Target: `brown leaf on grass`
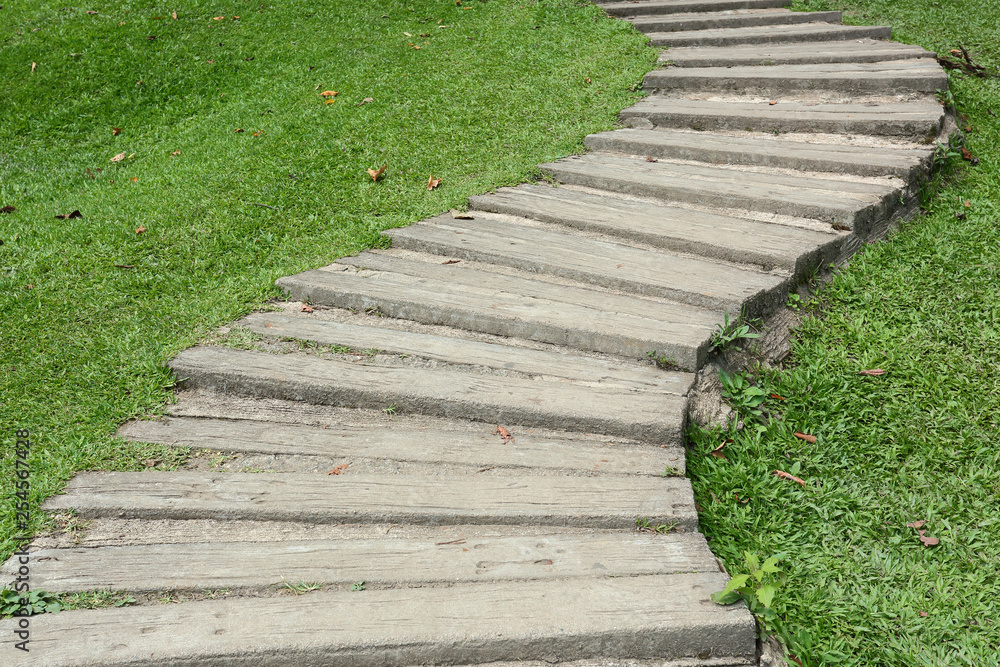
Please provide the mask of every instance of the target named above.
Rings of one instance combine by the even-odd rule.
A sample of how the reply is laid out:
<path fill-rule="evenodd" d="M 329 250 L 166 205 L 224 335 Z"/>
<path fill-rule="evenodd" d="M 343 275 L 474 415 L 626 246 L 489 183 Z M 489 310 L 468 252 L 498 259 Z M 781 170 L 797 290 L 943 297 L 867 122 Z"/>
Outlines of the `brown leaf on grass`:
<path fill-rule="evenodd" d="M 181 154 L 181 151 L 179 150 L 175 150 L 169 155 L 174 156 L 176 156 Z"/>
<path fill-rule="evenodd" d="M 463 212 L 456 209 L 449 209 L 453 219 L 457 219 L 468 220 L 474 219 L 473 215 L 467 212 Z"/>
<path fill-rule="evenodd" d="M 388 164 L 383 164 L 382 167 L 377 170 L 370 169 L 366 169 L 367 173 L 369 174 L 373 181 L 378 181 L 382 177 L 386 170 Z"/>
<path fill-rule="evenodd" d="M 145 227 L 141 226 L 136 229 L 135 228 L 135 233 L 138 235 L 145 233 L 147 231 Z"/>
<path fill-rule="evenodd" d="M 122 152 L 110 158 L 111 163 L 116 163 L 121 161 L 125 159 L 126 157 L 126 153 Z"/>
<path fill-rule="evenodd" d="M 797 483 L 804 487 L 806 483 L 801 479 L 789 473 L 779 470 L 774 470 L 772 474 L 780 478 L 789 480 Z"/>
<path fill-rule="evenodd" d="M 344 473 L 349 466 L 350 465 L 345 463 L 337 466 L 327 473 L 329 475 L 340 475 Z"/>
<path fill-rule="evenodd" d="M 787 399 L 775 393 L 773 393 L 769 395 L 769 397 L 774 399 L 779 400 L 783 402 Z"/>
<path fill-rule="evenodd" d="M 73 212 L 66 214 L 60 214 L 55 216 L 56 219 L 79 219 L 83 217 L 81 212 L 78 210 L 74 210 Z"/>
<path fill-rule="evenodd" d="M 148 41 L 151 41 L 155 40 L 158 38 L 154 35 L 146 37 Z"/>
<path fill-rule="evenodd" d="M 510 431 L 506 429 L 498 424 L 493 434 L 497 434 L 501 437 L 504 444 L 511 442 L 514 438 Z"/>
<path fill-rule="evenodd" d="M 586 84 L 590 84 L 591 83 L 591 79 L 589 77 L 585 77 L 585 82 Z"/>
<path fill-rule="evenodd" d="M 303 304 L 301 308 L 301 312 L 310 313 L 312 313 L 314 309 L 308 305 L 304 304 Z"/>
<path fill-rule="evenodd" d="M 965 200 L 964 203 L 964 207 L 966 208 L 970 208 L 971 206 L 971 204 L 969 200 Z"/>
<path fill-rule="evenodd" d="M 371 97 L 367 97 L 357 104 L 357 106 L 362 106 L 368 103 L 370 103 L 374 101 L 375 100 Z"/>
<path fill-rule="evenodd" d="M 719 445 L 708 454 L 712 456 L 719 459 L 727 460 L 725 455 L 721 451 L 731 440 L 727 440 Z"/>
<path fill-rule="evenodd" d="M 917 529 L 921 529 L 926 522 L 925 520 L 919 520 L 912 522 L 906 524 L 906 527 Z"/>
<path fill-rule="evenodd" d="M 98 14 L 98 12 L 93 10 L 88 10 L 86 13 L 89 15 L 94 15 Z"/>
<path fill-rule="evenodd" d="M 139 180 L 138 177 L 131 177 L 130 180 L 130 182 L 134 183 L 138 181 Z"/>
<path fill-rule="evenodd" d="M 113 136 L 115 136 L 119 135 L 122 131 L 122 129 L 118 127 L 114 127 L 113 126 L 112 131 Z"/>
<path fill-rule="evenodd" d="M 935 546 L 935 545 L 939 544 L 939 539 L 934 537 L 929 537 L 925 535 L 926 531 L 922 530 L 918 532 L 920 541 L 927 547 Z"/>
<path fill-rule="evenodd" d="M 171 15 L 173 20 L 177 20 L 178 17 L 176 12 L 173 12 Z"/>
<path fill-rule="evenodd" d="M 644 159 L 648 162 L 653 163 L 659 162 L 657 158 L 651 156 L 648 156 Z"/>
<path fill-rule="evenodd" d="M 17 210 L 14 206 L 10 205 L 7 205 L 0 208 L 0 213 L 4 213 L 6 214 L 13 213 Z"/>
<path fill-rule="evenodd" d="M 438 187 L 441 182 L 441 178 L 434 178 L 433 175 L 430 175 L 428 180 L 427 187 L 428 190 L 432 190 Z"/>
<path fill-rule="evenodd" d="M 333 104 L 337 101 L 333 99 L 326 99 L 324 102 L 325 105 Z"/>
<path fill-rule="evenodd" d="M 339 93 L 338 91 L 328 90 L 320 93 L 319 94 L 320 96 L 325 97 L 334 97 L 338 95 Z"/>
<path fill-rule="evenodd" d="M 886 371 L 879 368 L 871 369 L 866 370 L 858 371 L 858 375 L 869 376 L 879 376 L 884 375 Z"/>
<path fill-rule="evenodd" d="M 924 611 L 919 611 L 919 616 L 924 618 L 928 617 L 928 612 Z"/>
<path fill-rule="evenodd" d="M 258 137 L 262 135 L 263 133 L 263 131 L 256 131 L 251 135 L 254 137 Z"/>
<path fill-rule="evenodd" d="M 234 133 L 244 133 L 244 129 L 240 128 L 238 128 L 234 130 Z"/>
<path fill-rule="evenodd" d="M 801 432 L 795 432 L 793 435 L 798 438 L 810 443 L 813 443 L 817 442 L 817 437 L 813 435 L 806 434 Z"/>
<path fill-rule="evenodd" d="M 969 150 L 965 147 L 961 147 L 960 149 L 963 159 L 970 162 L 970 164 L 974 166 L 979 163 L 979 159 L 973 156 Z"/>
<path fill-rule="evenodd" d="M 224 19 L 226 17 L 222 16 L 218 16 L 213 18 L 214 21 L 219 21 Z"/>
<path fill-rule="evenodd" d="M 34 62 L 32 62 L 31 67 L 31 72 L 33 73 L 36 69 L 37 64 Z"/>
<path fill-rule="evenodd" d="M 132 269 L 136 267 L 134 265 L 124 264 L 117 264 L 113 265 L 117 268 L 126 269 Z"/>

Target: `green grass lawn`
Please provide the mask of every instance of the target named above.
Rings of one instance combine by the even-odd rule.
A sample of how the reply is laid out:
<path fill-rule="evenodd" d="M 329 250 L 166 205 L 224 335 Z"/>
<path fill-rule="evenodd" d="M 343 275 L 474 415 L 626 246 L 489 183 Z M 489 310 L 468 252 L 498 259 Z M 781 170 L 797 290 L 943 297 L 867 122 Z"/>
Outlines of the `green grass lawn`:
<path fill-rule="evenodd" d="M 763 557 L 780 553 L 789 578 L 774 603 L 803 665 L 984 666 L 1000 664 L 1000 210 L 1000 79 L 953 74 L 951 84 L 959 112 L 967 115 L 967 146 L 980 165 L 963 164 L 945 176 L 938 195 L 926 203 L 928 214 L 905 225 L 890 242 L 869 246 L 824 291 L 801 329 L 787 371 L 756 373 L 770 397 L 763 406 L 770 417 L 757 426 L 751 420 L 741 433 L 695 433 L 689 465 L 701 511 L 702 529 L 733 572 L 745 572 L 744 549 Z M 944 53 L 964 45 L 975 61 L 997 72 L 1000 60 L 1000 1 L 850 0 L 826 4 L 847 9 L 847 22 L 894 25 L 894 38 Z M 923 546 L 917 529 L 905 524 L 920 521 L 937 546 Z M 773 476 L 774 469 L 790 472 L 805 480 L 805 486 Z M 706 455 L 728 437 L 724 459 Z M 860 376 L 858 370 L 885 369 L 883 376 Z M 793 436 L 796 431 L 818 437 L 814 444 Z"/>
<path fill-rule="evenodd" d="M 167 403 L 172 379 L 162 362 L 211 331 L 277 295 L 274 280 L 380 243 L 379 232 L 463 205 L 466 197 L 532 177 L 536 164 L 581 150 L 585 134 L 613 128 L 619 110 L 631 103 L 656 54 L 630 26 L 570 0 L 466 0 L 227 2 L 94 2 L 81 5 L 10 0 L 0 12 L 0 202 L 17 210 L 0 214 L 0 421 L 1 559 L 10 554 L 14 525 L 14 429 L 31 430 L 32 507 L 58 490 L 74 471 L 92 468 L 141 469 L 147 459 L 176 461 L 176 452 L 126 444 L 112 434 L 119 423 Z M 389 165 L 377 184 L 365 171 Z M 438 189 L 427 190 L 429 176 L 442 179 Z M 79 209 L 83 218 L 56 219 Z"/>

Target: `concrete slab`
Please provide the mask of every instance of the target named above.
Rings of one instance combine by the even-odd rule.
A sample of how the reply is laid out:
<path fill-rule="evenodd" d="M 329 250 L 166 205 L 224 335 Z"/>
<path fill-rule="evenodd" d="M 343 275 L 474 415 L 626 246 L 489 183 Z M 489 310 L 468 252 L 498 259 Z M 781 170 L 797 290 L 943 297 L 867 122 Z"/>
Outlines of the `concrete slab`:
<path fill-rule="evenodd" d="M 474 220 L 455 220 L 450 215 L 436 217 L 411 226 L 383 232 L 393 239 L 393 246 L 469 260 L 501 264 L 529 272 L 547 274 L 627 292 L 668 299 L 709 309 L 739 311 L 742 306 L 752 318 L 763 315 L 784 303 L 790 285 L 787 277 L 671 253 L 641 249 L 573 234 L 481 217 Z"/>
<path fill-rule="evenodd" d="M 232 419 L 171 418 L 164 420 L 130 422 L 118 431 L 129 440 L 208 450 L 333 457 L 354 464 L 363 459 L 443 465 L 464 465 L 473 468 L 507 468 L 529 475 L 541 470 L 548 472 L 660 476 L 668 466 L 684 471 L 684 449 L 679 446 L 662 447 L 614 442 L 598 442 L 568 435 L 558 438 L 534 434 L 533 429 L 514 429 L 514 440 L 504 444 L 493 426 L 482 424 L 470 429 L 418 428 L 390 421 L 375 428 L 344 424 L 325 427 Z"/>
<path fill-rule="evenodd" d="M 563 581 L 458 585 L 446 588 L 319 592 L 301 596 L 202 601 L 180 604 L 64 612 L 33 617 L 31 652 L 18 657 L 20 667 L 302 667 L 309 664 L 330 667 L 404 667 L 417 664 L 481 663 L 501 660 L 650 659 L 691 658 L 745 660 L 755 659 L 756 637 L 754 619 L 741 604 L 723 608 L 709 601 L 709 594 L 724 587 L 727 577 L 721 573 L 591 579 L 572 586 Z M 11 636 L 17 619 L 0 620 L 0 631 Z"/>
<path fill-rule="evenodd" d="M 779 8 L 784 7 L 789 4 L 789 0 L 652 0 L 639 2 L 629 0 L 625 2 L 618 2 L 598 3 L 609 15 L 619 17 L 628 17 L 632 16 L 685 13 L 714 12 L 741 9 L 756 9 Z"/>
<path fill-rule="evenodd" d="M 835 24 L 841 22 L 841 11 L 815 12 L 795 12 L 785 9 L 750 9 L 713 12 L 695 12 L 684 14 L 671 14 L 651 16 L 636 16 L 627 18 L 639 31 L 649 34 L 656 33 L 743 28 L 766 26 L 825 22 Z"/>
<path fill-rule="evenodd" d="M 721 571 L 703 536 L 698 533 L 651 534 L 600 531 L 585 535 L 558 535 L 518 537 L 420 540 L 400 539 L 278 540 L 266 542 L 210 542 L 32 550 L 29 559 L 33 587 L 57 593 L 109 590 L 143 593 L 229 589 L 264 589 L 286 582 L 309 582 L 348 588 L 357 581 L 366 581 L 370 589 L 394 588 L 432 584 L 543 580 L 562 579 L 575 586 L 577 579 Z M 4 565 L 2 577 L 12 583 L 19 566 L 15 558 Z"/>
<path fill-rule="evenodd" d="M 318 404 L 393 410 L 400 413 L 414 413 L 479 421 L 495 424 L 513 424 L 600 433 L 664 444 L 679 443 L 683 429 L 686 398 L 665 394 L 540 379 L 528 379 L 408 366 L 385 366 L 323 358 L 307 354 L 277 354 L 218 347 L 194 347 L 180 353 L 168 363 L 184 386 L 250 396 L 302 401 Z"/>
<path fill-rule="evenodd" d="M 719 46 L 797 42 L 822 42 L 836 40 L 867 39 L 890 39 L 891 29 L 886 26 L 848 26 L 821 22 L 816 23 L 776 25 L 761 27 L 728 28 L 708 30 L 692 30 L 669 32 L 647 32 L 653 46 L 672 47 Z"/>
<path fill-rule="evenodd" d="M 149 471 L 139 473 L 117 472 L 81 472 L 68 483 L 65 494 L 51 497 L 42 505 L 47 511 L 75 509 L 81 518 L 180 519 L 210 519 L 288 521 L 311 523 L 400 523 L 430 525 L 478 524 L 568 526 L 613 529 L 634 529 L 638 517 L 647 517 L 652 523 L 674 524 L 680 531 L 695 531 L 698 521 L 689 480 L 677 477 L 483 477 L 462 475 L 420 476 L 353 475 L 349 472 L 335 476 L 300 473 L 218 473 Z"/>
<path fill-rule="evenodd" d="M 866 63 L 917 58 L 934 58 L 935 54 L 918 46 L 867 39 L 851 39 L 809 43 L 773 43 L 720 47 L 703 46 L 670 48 L 661 53 L 658 61 L 683 68 L 690 67 L 729 67 L 734 66 L 806 64 L 811 63 Z"/>

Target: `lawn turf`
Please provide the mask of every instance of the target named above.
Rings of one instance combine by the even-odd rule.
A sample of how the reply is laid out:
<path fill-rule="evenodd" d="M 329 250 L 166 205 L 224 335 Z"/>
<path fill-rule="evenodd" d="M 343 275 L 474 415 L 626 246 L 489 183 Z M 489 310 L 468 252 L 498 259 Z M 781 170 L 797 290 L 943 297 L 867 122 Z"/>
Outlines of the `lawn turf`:
<path fill-rule="evenodd" d="M 642 76 L 655 63 L 656 51 L 626 23 L 605 17 L 596 7 L 567 0 L 464 0 L 229 2 L 94 2 L 85 5 L 7 0 L 0 14 L 0 204 L 17 210 L 0 216 L 0 492 L 0 559 L 11 553 L 15 528 L 15 428 L 31 433 L 31 530 L 41 526 L 38 505 L 79 469 L 129 470 L 177 465 L 178 451 L 125 443 L 113 433 L 121 422 L 160 408 L 170 400 L 171 374 L 162 365 L 172 355 L 279 294 L 274 280 L 380 244 L 379 232 L 465 205 L 466 197 L 534 177 L 537 164 L 583 150 L 583 136 L 615 127 L 618 111 L 636 100 Z M 389 165 L 377 183 L 365 171 Z M 427 190 L 429 176 L 442 179 L 439 188 Z M 82 218 L 56 218 L 79 210 Z"/>

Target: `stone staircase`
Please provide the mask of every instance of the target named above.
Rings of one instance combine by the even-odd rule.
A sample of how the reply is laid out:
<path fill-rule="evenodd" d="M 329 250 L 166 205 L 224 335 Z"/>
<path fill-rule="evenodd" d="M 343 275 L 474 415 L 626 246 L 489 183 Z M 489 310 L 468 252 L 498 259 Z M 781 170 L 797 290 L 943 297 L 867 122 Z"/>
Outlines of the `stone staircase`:
<path fill-rule="evenodd" d="M 708 599 L 729 580 L 702 537 L 685 464 L 684 434 L 689 393 L 724 316 L 768 317 L 809 275 L 882 235 L 894 217 L 906 213 L 931 167 L 932 143 L 945 129 L 946 113 L 933 95 L 948 79 L 926 50 L 887 42 L 890 28 L 843 26 L 838 12 L 794 13 L 781 0 L 637 0 L 603 5 L 668 49 L 644 82 L 651 95 L 621 114 L 630 127 L 587 137 L 588 153 L 541 166 L 558 185 L 529 184 L 471 198 L 469 216 L 444 215 L 387 233 L 393 244 L 278 281 L 294 301 L 239 321 L 214 344 L 185 350 L 169 363 L 183 387 L 166 420 L 130 422 L 120 432 L 131 440 L 196 449 L 188 470 L 80 473 L 44 507 L 86 528 L 36 538 L 31 555 L 32 587 L 55 592 L 117 591 L 137 597 L 136 606 L 72 611 L 32 618 L 31 651 L 15 658 L 25 666 L 547 664 L 736 667 L 759 662 L 754 620 L 742 604 L 722 608 Z"/>

